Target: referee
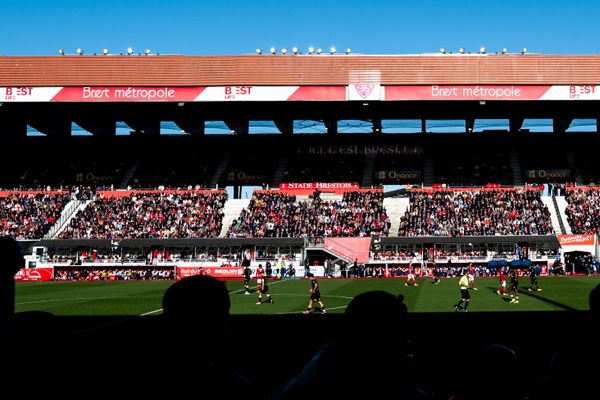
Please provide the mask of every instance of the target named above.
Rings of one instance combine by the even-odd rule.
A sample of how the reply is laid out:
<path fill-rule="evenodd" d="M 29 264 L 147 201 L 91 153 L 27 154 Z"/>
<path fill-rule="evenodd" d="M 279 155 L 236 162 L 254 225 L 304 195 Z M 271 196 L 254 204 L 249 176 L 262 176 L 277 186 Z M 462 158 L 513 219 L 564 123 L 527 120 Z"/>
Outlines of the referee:
<path fill-rule="evenodd" d="M 465 270 L 464 275 L 460 278 L 459 283 L 461 295 L 461 298 L 455 307 L 455 312 L 463 311 L 467 313 L 470 300 L 469 285 L 468 270 Z"/>

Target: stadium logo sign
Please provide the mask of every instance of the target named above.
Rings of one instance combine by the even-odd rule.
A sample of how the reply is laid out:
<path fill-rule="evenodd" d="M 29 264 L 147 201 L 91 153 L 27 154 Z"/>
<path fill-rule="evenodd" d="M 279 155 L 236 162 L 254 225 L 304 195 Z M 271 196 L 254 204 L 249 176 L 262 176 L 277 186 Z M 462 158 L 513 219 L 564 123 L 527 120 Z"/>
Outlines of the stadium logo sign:
<path fill-rule="evenodd" d="M 355 87 L 355 89 L 360 96 L 364 99 L 366 99 L 372 92 L 375 86 L 374 84 L 357 84 L 353 86 Z"/>
<path fill-rule="evenodd" d="M 563 170 L 526 170 L 527 177 L 532 179 L 539 178 L 569 178 L 571 175 L 571 170 Z"/>

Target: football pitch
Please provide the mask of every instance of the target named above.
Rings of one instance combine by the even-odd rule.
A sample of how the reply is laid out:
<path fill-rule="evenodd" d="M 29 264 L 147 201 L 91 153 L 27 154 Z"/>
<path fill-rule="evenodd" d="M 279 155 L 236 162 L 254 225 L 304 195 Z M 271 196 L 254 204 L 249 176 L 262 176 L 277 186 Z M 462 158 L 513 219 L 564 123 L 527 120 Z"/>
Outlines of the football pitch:
<path fill-rule="evenodd" d="M 43 311 L 59 316 L 85 316 L 120 315 L 139 316 L 160 314 L 162 294 L 174 282 L 168 281 L 96 281 L 92 282 L 29 282 L 17 283 L 16 300 L 16 312 Z M 588 296 L 593 287 L 600 283 L 600 277 L 575 277 L 567 276 L 540 278 L 539 283 L 543 291 L 527 291 L 529 279 L 520 278 L 520 304 L 508 303 L 508 296 L 502 297 L 495 293 L 499 282 L 497 278 L 476 278 L 477 291 L 471 290 L 470 312 L 506 312 L 588 310 Z M 431 279 L 418 279 L 419 287 L 404 286 L 404 279 L 319 279 L 323 301 L 329 313 L 342 313 L 355 295 L 368 291 L 381 290 L 397 295 L 403 294 L 410 312 L 453 312 L 460 295 L 458 279 L 441 279 L 439 285 L 434 285 Z M 251 295 L 245 295 L 241 281 L 228 281 L 227 286 L 230 293 L 232 314 L 286 314 L 301 313 L 307 306 L 310 284 L 308 280 L 294 280 L 270 281 L 270 290 L 275 303 L 256 305 L 257 297 L 253 286 Z"/>

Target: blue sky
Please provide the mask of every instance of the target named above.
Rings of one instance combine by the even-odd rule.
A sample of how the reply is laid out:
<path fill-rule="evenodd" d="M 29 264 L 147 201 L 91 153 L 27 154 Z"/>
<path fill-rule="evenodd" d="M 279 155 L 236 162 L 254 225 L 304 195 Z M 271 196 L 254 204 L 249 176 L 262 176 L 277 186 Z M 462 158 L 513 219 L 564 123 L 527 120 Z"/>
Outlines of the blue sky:
<path fill-rule="evenodd" d="M 0 55 L 55 55 L 60 47 L 73 54 L 78 46 L 88 54 L 101 51 L 105 47 L 114 53 L 124 52 L 131 45 L 138 53 L 147 48 L 162 54 L 217 55 L 252 53 L 257 46 L 265 49 L 297 46 L 304 51 L 310 46 L 328 48 L 333 45 L 339 49 L 352 48 L 353 52 L 369 54 L 406 54 L 436 52 L 442 47 L 455 52 L 460 46 L 475 52 L 482 46 L 493 52 L 505 47 L 515 53 L 525 46 L 529 51 L 550 54 L 585 54 L 600 53 L 600 25 L 596 22 L 600 11 L 600 2 L 579 0 L 541 1 L 537 0 L 473 1 L 460 0 L 450 1 L 415 0 L 411 1 L 304 0 L 204 1 L 87 0 L 71 1 L 0 0 Z"/>

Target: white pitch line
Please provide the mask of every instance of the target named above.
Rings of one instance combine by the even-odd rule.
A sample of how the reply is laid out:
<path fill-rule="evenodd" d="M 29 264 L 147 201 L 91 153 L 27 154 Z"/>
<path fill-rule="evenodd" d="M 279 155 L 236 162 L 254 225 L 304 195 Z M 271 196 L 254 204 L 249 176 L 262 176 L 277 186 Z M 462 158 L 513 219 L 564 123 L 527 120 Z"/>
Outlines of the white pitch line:
<path fill-rule="evenodd" d="M 164 311 L 163 310 L 162 308 L 159 309 L 143 313 L 139 315 L 141 317 L 154 314 L 160 312 Z"/>
<path fill-rule="evenodd" d="M 296 314 L 303 313 L 303 311 L 296 311 L 292 312 L 282 312 L 276 313 L 273 315 L 281 315 Z M 325 307 L 326 310 L 333 310 L 345 308 L 349 305 L 345 305 L 343 306 L 329 307 Z M 330 295 L 329 297 L 331 297 Z"/>
<path fill-rule="evenodd" d="M 154 314 L 157 313 L 161 312 L 164 310 L 161 308 L 159 309 L 158 309 L 146 312 L 139 315 L 141 317 Z M 243 288 L 241 289 L 240 289 L 229 292 L 229 294 L 236 294 L 240 293 L 246 290 Z M 284 281 L 277 281 L 272 283 L 269 285 L 274 285 L 279 283 L 286 282 Z"/>
<path fill-rule="evenodd" d="M 31 301 L 14 303 L 17 305 L 36 304 L 43 303 L 55 302 L 68 301 L 91 300 L 98 300 L 114 298 L 116 297 L 88 297 L 86 298 L 76 298 L 54 299 L 50 299 Z"/>
<path fill-rule="evenodd" d="M 276 285 L 277 284 L 287 282 L 292 280 L 280 280 L 267 284 L 270 286 Z M 229 294 L 238 294 L 246 290 L 244 289 L 246 288 L 243 288 L 239 289 L 229 292 Z"/>

